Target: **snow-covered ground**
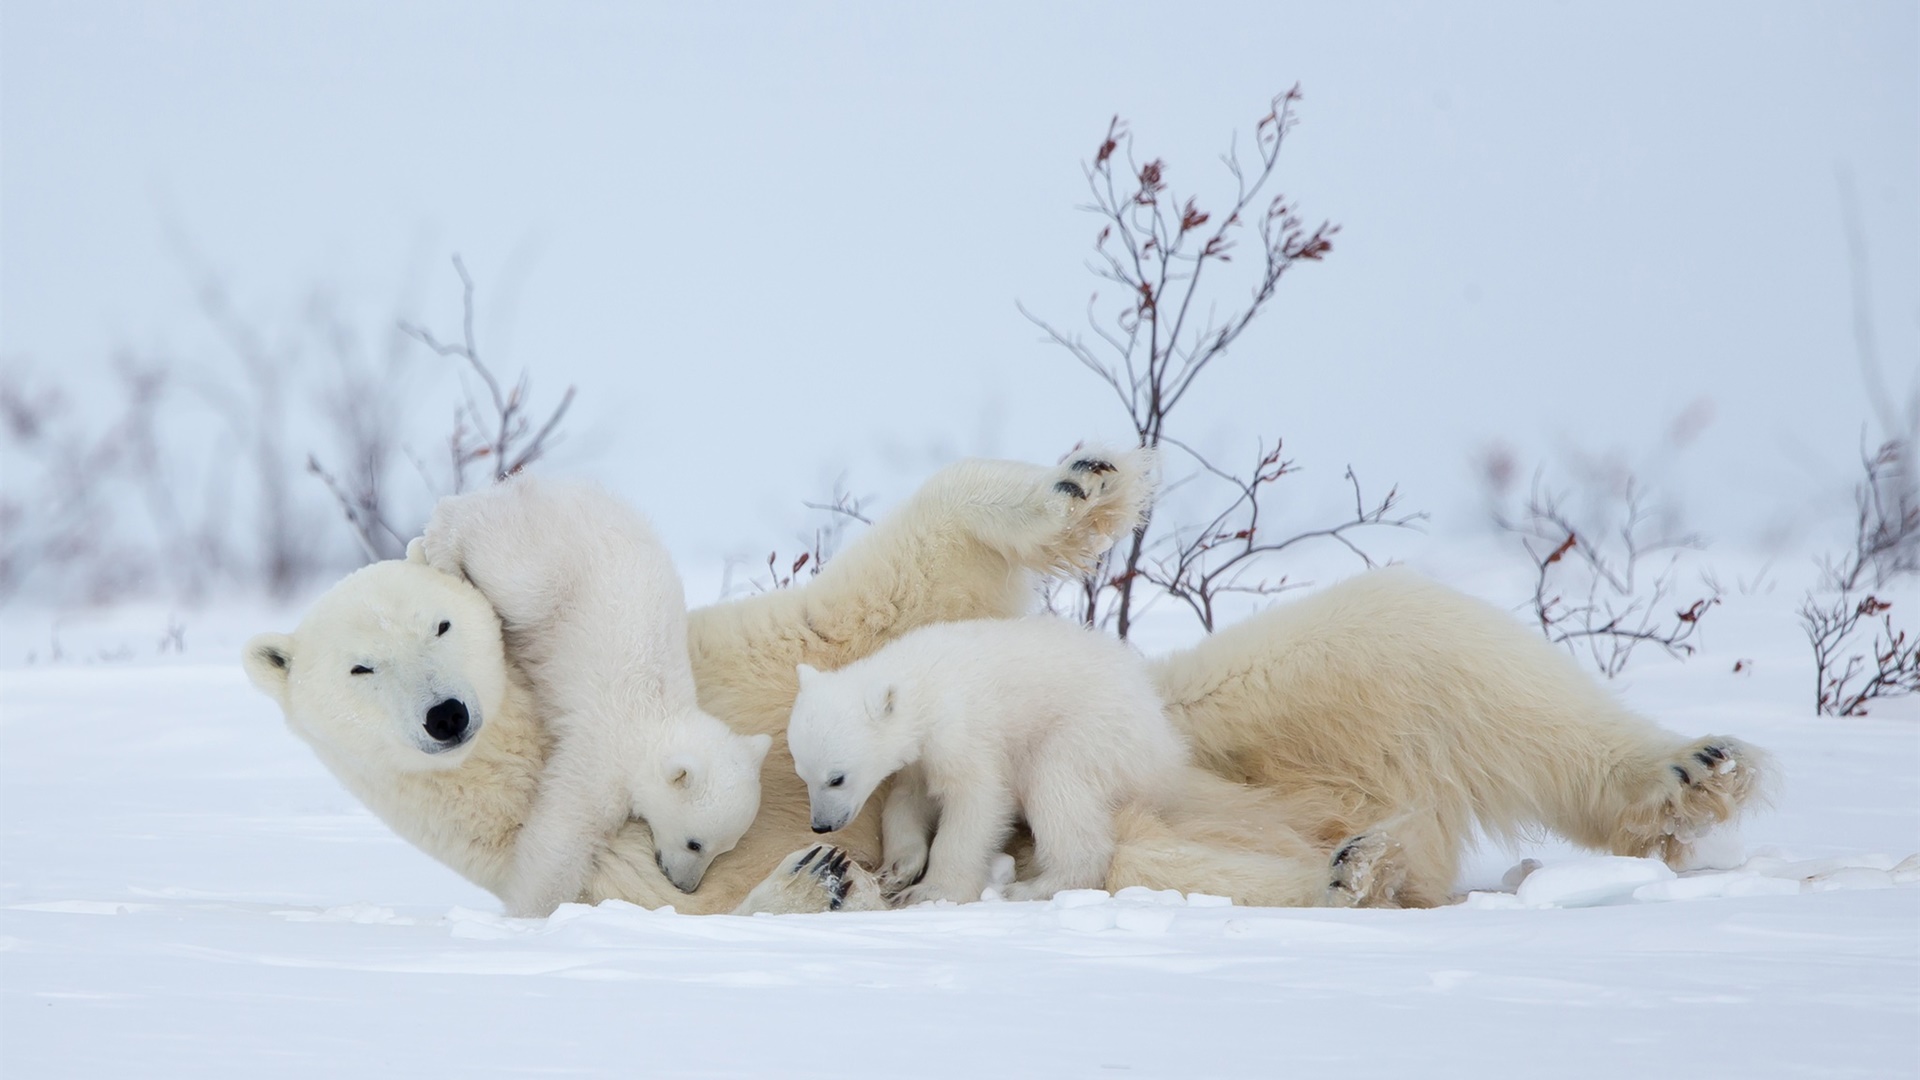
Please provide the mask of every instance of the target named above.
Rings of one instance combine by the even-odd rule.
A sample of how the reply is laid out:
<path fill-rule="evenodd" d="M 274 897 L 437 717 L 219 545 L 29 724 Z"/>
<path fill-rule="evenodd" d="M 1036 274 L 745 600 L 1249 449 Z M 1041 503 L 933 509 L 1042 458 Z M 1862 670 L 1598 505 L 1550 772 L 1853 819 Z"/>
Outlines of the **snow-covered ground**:
<path fill-rule="evenodd" d="M 853 915 L 694 918 L 612 903 L 525 922 L 396 838 L 340 789 L 246 682 L 233 658 L 247 630 L 288 625 L 289 615 L 232 611 L 181 616 L 183 654 L 166 634 L 169 611 L 137 609 L 61 624 L 59 664 L 50 621 L 10 612 L 0 643 L 0 1073 L 10 1077 L 480 1076 L 536 1073 L 635 1076 L 1626 1076 L 1909 1076 L 1920 1074 L 1920 845 L 1920 727 L 1911 708 L 1856 721 L 1812 718 L 1786 591 L 1729 597 L 1704 654 L 1685 666 L 1646 656 L 1619 688 L 1635 705 L 1681 731 L 1738 733 L 1773 750 L 1788 780 L 1776 805 L 1729 842 L 1731 869 L 1667 877 L 1655 864 L 1586 857 L 1554 844 L 1483 852 L 1465 873 L 1466 903 L 1431 911 L 1268 910 L 1142 892 Z M 1523 856 L 1546 864 L 1516 891 L 1500 882 Z"/>

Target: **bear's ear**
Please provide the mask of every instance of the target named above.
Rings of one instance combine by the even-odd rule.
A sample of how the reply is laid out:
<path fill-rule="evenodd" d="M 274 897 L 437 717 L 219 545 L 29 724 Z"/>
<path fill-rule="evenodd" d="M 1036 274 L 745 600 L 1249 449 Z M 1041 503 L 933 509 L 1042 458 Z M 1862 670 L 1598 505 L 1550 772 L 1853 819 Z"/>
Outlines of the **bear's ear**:
<path fill-rule="evenodd" d="M 293 638 L 289 635 L 277 633 L 263 633 L 252 638 L 244 648 L 243 663 L 250 680 L 260 690 L 280 703 L 284 709 L 287 703 L 287 689 L 290 670 L 293 659 Z"/>
<path fill-rule="evenodd" d="M 700 772 L 700 764 L 696 758 L 691 755 L 682 753 L 670 756 L 663 764 L 663 774 L 668 784 L 676 788 L 684 789 L 694 785 Z"/>
<path fill-rule="evenodd" d="M 871 718 L 881 720 L 891 717 L 895 710 L 897 698 L 897 687 L 890 683 L 882 687 L 876 689 L 871 693 L 868 703 L 868 710 Z"/>
<path fill-rule="evenodd" d="M 424 537 L 416 537 L 408 542 L 404 558 L 407 562 L 426 565 L 427 561 L 424 544 Z"/>
<path fill-rule="evenodd" d="M 770 735 L 763 733 L 747 736 L 747 741 L 754 766 L 759 767 L 764 761 L 771 747 L 772 739 Z"/>
<path fill-rule="evenodd" d="M 803 687 L 814 679 L 818 677 L 819 673 L 817 669 L 805 663 L 796 664 L 796 672 L 799 685 Z"/>

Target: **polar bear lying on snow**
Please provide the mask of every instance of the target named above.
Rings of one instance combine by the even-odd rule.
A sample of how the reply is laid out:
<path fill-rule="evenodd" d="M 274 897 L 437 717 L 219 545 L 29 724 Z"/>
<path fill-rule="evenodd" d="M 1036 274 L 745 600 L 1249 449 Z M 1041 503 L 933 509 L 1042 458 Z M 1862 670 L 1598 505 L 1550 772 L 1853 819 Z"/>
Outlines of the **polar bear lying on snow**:
<path fill-rule="evenodd" d="M 699 709 L 687 648 L 685 594 L 669 555 L 644 518 L 597 486 L 519 476 L 485 490 L 440 500 L 423 535 L 409 546 L 409 558 L 469 581 L 486 596 L 500 617 L 508 649 L 518 659 L 545 711 L 544 723 L 553 743 L 540 778 L 538 795 L 514 844 L 513 866 L 503 885 L 503 899 L 513 915 L 543 915 L 581 894 L 593 860 L 616 829 L 632 815 L 645 820 L 653 837 L 657 864 L 675 888 L 692 893 L 715 858 L 733 849 L 757 815 L 760 799 L 759 769 L 772 741 L 768 734 L 741 735 Z"/>
<path fill-rule="evenodd" d="M 1497 836 L 1547 828 L 1591 849 L 1683 861 L 1706 830 L 1756 805 L 1768 767 L 1760 753 L 1728 736 L 1686 740 L 1632 714 L 1563 655 L 1505 613 L 1398 569 L 1365 574 L 1224 629 L 1191 649 L 1142 663 L 1200 767 L 1168 806 L 1120 812 L 1106 886 L 1143 885 L 1226 895 L 1248 904 L 1432 905 L 1446 901 L 1476 824 Z M 734 851 L 714 861 L 695 893 L 680 893 L 657 867 L 648 826 L 630 819 L 607 839 L 577 899 L 613 898 L 700 913 L 880 908 L 878 814 L 871 805 L 839 834 L 835 851 L 812 842 L 808 798 L 780 736 L 795 704 L 797 664 L 833 671 L 928 623 L 1017 616 L 1031 609 L 1034 576 L 1080 571 L 1136 523 L 1151 497 L 1150 458 L 1132 453 L 1078 453 L 1056 468 L 985 460 L 951 465 L 841 553 L 811 583 L 692 611 L 687 641 L 701 707 L 743 734 L 774 736 L 762 770 L 760 814 Z M 262 634 L 244 649 L 247 672 L 341 781 L 406 839 L 497 895 L 509 889 L 516 838 L 535 801 L 550 750 L 552 704 L 530 685 L 487 597 L 470 583 L 420 562 L 388 561 L 356 571 L 319 600 L 292 635 Z M 391 664 L 393 677 L 367 681 L 349 672 L 370 658 Z M 445 703 L 463 708 L 457 735 Z"/>
<path fill-rule="evenodd" d="M 786 736 L 798 775 L 807 785 L 814 831 L 832 833 L 851 821 L 883 780 L 894 780 L 882 809 L 883 883 L 899 888 L 897 903 L 980 900 L 994 858 L 1004 850 L 1017 822 L 1024 819 L 1032 833 L 1035 876 L 1006 888 L 1010 900 L 1046 898 L 1063 889 L 1096 888 L 1105 881 L 1114 847 L 1115 810 L 1136 802 L 1158 807 L 1179 783 L 1188 756 L 1184 742 L 1165 716 L 1144 663 L 1118 639 L 1057 618 L 1033 615 L 1025 619 L 959 621 L 920 628 L 832 673 L 798 666 L 798 694 Z"/>

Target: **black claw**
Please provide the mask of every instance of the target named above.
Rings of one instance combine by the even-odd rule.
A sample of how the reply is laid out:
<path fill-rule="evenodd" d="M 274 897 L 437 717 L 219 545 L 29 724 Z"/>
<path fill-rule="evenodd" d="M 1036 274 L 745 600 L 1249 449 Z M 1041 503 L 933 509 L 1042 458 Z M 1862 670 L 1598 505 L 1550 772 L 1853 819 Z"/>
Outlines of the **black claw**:
<path fill-rule="evenodd" d="M 1068 495 L 1074 498 L 1083 500 L 1087 498 L 1087 492 L 1078 484 L 1070 480 L 1060 480 L 1054 486 L 1054 490 Z"/>
<path fill-rule="evenodd" d="M 824 849 L 824 845 L 818 845 L 808 851 L 794 868 L 791 872 L 796 874 L 807 867 L 818 854 Z"/>
<path fill-rule="evenodd" d="M 1729 755 L 1723 748 L 1716 746 L 1709 745 L 1702 750 L 1697 756 L 1703 756 L 1707 759 L 1716 762 L 1726 759 Z"/>
<path fill-rule="evenodd" d="M 1071 463 L 1070 469 L 1074 471 L 1090 472 L 1096 475 L 1118 471 L 1116 466 L 1109 462 L 1096 459 L 1080 459 Z"/>
<path fill-rule="evenodd" d="M 829 910 L 840 910 L 851 884 L 847 875 L 850 865 L 850 858 L 844 851 L 834 850 L 814 867 L 813 874 L 820 880 L 829 900 Z"/>
<path fill-rule="evenodd" d="M 1332 861 L 1335 866 L 1342 865 L 1352 856 L 1354 845 L 1365 838 L 1364 834 L 1352 839 L 1335 854 Z"/>
<path fill-rule="evenodd" d="M 1676 764 L 1671 767 L 1683 784 L 1692 784 L 1691 777 L 1687 770 L 1681 765 Z"/>
<path fill-rule="evenodd" d="M 1703 750 L 1696 752 L 1693 756 L 1701 765 L 1709 769 L 1713 768 L 1715 763 L 1718 759 L 1718 755 L 1711 755 L 1707 752 Z"/>

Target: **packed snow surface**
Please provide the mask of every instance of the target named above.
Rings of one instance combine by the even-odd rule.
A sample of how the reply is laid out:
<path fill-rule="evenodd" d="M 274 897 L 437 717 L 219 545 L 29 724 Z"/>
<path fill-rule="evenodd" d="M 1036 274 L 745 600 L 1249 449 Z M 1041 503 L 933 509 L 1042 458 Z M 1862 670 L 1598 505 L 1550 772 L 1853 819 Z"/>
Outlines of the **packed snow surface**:
<path fill-rule="evenodd" d="M 1900 1076 L 1920 1071 L 1920 808 L 1920 730 L 1911 715 L 1819 721 L 1788 705 L 1791 685 L 1652 661 L 1624 689 L 1633 704 L 1681 731 L 1737 733 L 1774 751 L 1788 780 L 1775 806 L 1720 843 L 1709 868 L 1679 874 L 1648 860 L 1588 856 L 1558 845 L 1487 846 L 1463 875 L 1463 903 L 1426 911 L 1271 910 L 1145 889 L 1065 893 L 1048 902 L 932 905 L 899 912 L 743 918 L 685 916 L 618 903 L 566 907 L 547 920 L 506 919 L 496 901 L 397 839 L 335 783 L 231 662 L 238 643 L 203 633 L 187 657 L 17 668 L 0 675 L 0 1072 L 8 1077 L 737 1076 L 1345 1076 Z"/>

